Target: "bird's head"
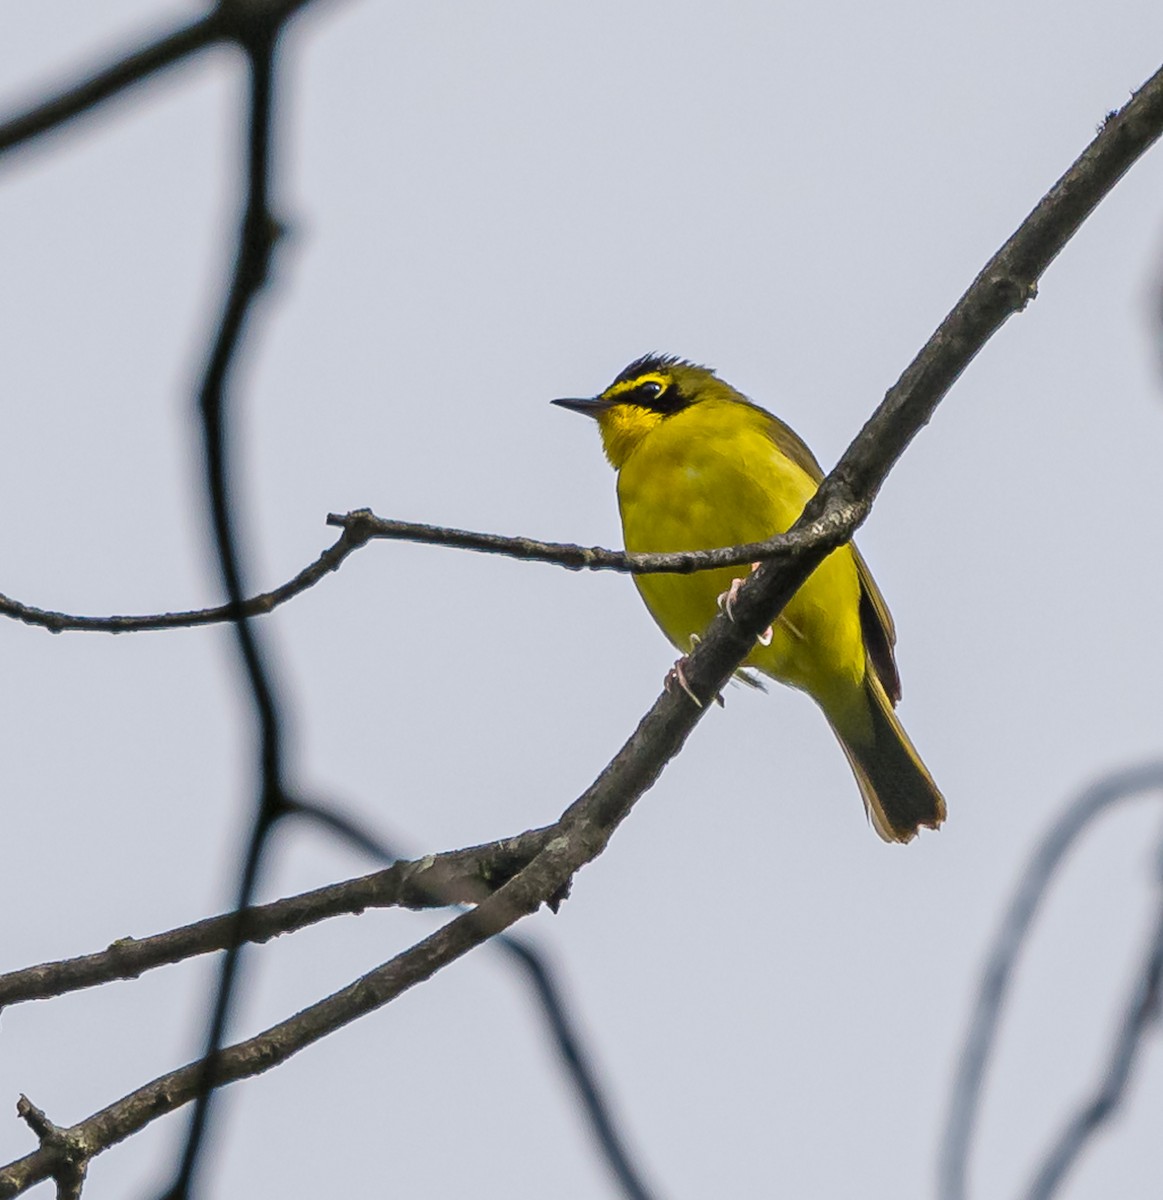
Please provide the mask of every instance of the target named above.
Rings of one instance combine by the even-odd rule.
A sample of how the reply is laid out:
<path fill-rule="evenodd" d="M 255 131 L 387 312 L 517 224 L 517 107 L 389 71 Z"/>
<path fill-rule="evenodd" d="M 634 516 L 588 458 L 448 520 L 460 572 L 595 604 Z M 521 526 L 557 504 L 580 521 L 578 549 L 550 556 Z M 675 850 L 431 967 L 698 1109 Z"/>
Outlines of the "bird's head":
<path fill-rule="evenodd" d="M 667 419 L 695 404 L 710 398 L 743 399 L 731 387 L 718 378 L 711 369 L 669 355 L 649 354 L 636 360 L 624 369 L 606 389 L 595 397 L 582 399 L 566 398 L 553 400 L 553 404 L 594 417 L 598 422 L 606 455 L 618 470 L 642 440 Z"/>

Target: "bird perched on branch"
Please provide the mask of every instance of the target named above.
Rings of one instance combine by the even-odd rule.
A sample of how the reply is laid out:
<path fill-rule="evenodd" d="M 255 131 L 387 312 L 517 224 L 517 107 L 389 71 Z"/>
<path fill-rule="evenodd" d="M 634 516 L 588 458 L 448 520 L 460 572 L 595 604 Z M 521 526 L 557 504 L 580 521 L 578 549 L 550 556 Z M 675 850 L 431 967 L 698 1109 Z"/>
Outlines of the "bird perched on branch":
<path fill-rule="evenodd" d="M 791 527 L 824 477 L 817 460 L 791 429 L 705 368 L 671 356 L 648 355 L 632 363 L 596 398 L 554 400 L 555 404 L 596 418 L 606 455 L 614 468 L 626 550 L 633 552 L 669 552 L 721 548 L 764 540 Z M 860 553 L 851 543 L 834 550 L 812 573 L 746 658 L 745 665 L 810 694 L 822 708 L 852 766 L 872 826 L 885 841 L 906 842 L 923 826 L 936 827 L 945 819 L 945 801 L 893 711 L 901 690 L 894 657 L 895 631 L 890 612 Z M 728 611 L 748 567 L 728 567 L 687 574 L 637 574 L 634 580 L 654 620 L 685 655 L 722 606 Z M 680 665 L 676 679 L 685 688 Z"/>

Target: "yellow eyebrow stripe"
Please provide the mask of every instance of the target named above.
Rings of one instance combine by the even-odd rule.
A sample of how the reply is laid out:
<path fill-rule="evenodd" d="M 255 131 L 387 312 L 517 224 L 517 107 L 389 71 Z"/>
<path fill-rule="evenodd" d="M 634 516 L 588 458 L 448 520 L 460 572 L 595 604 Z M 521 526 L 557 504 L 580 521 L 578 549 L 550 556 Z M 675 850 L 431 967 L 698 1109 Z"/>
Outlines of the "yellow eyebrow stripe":
<path fill-rule="evenodd" d="M 648 372 L 628 380 L 611 385 L 604 394 L 605 398 L 612 399 L 623 394 L 634 391 L 646 383 L 653 382 L 657 384 L 664 390 L 668 387 L 671 381 L 667 376 L 656 372 Z"/>

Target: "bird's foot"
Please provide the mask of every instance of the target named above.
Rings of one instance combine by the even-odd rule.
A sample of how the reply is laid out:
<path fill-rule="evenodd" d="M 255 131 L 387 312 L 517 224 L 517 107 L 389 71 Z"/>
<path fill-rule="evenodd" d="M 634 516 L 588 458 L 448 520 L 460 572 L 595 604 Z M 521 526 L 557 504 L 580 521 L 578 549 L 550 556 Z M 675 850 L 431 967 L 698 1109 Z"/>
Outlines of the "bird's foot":
<path fill-rule="evenodd" d="M 736 577 L 732 581 L 728 589 L 717 597 L 717 606 L 730 620 L 734 621 L 734 605 L 737 599 L 738 593 L 744 582 L 744 577 Z M 770 645 L 773 639 L 773 627 L 769 625 L 763 632 L 758 635 L 757 641 L 764 646 Z M 755 561 L 751 568 L 752 572 L 758 569 L 761 564 Z"/>
<path fill-rule="evenodd" d="M 664 679 L 664 687 L 670 691 L 676 683 L 683 690 L 697 707 L 701 709 L 705 706 L 695 694 L 686 679 L 684 665 L 686 661 L 686 657 L 678 659 Z M 698 645 L 701 639 L 695 634 L 691 634 L 690 641 L 692 651 Z M 725 707 L 725 700 L 720 692 L 714 697 L 714 701 L 721 707 Z"/>
<path fill-rule="evenodd" d="M 670 692 L 676 684 L 691 700 L 701 710 L 704 706 L 686 680 L 684 666 L 685 658 L 679 658 L 664 678 L 664 688 Z"/>
<path fill-rule="evenodd" d="M 734 606 L 740 589 L 744 581 L 744 577 L 735 577 L 731 582 L 729 588 L 718 596 L 716 602 L 718 607 L 730 620 L 734 621 Z"/>

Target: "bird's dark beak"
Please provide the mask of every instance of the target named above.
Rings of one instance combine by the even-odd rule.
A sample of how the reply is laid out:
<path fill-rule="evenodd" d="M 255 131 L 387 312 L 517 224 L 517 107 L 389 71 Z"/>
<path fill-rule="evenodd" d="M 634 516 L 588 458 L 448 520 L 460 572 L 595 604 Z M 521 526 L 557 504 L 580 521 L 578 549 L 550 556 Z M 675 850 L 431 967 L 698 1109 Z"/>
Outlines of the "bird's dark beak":
<path fill-rule="evenodd" d="M 612 406 L 612 402 L 600 396 L 593 398 L 561 398 L 550 401 L 555 405 L 595 418 Z"/>

